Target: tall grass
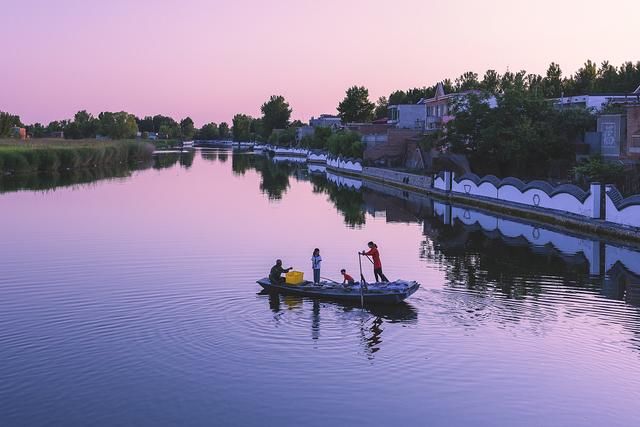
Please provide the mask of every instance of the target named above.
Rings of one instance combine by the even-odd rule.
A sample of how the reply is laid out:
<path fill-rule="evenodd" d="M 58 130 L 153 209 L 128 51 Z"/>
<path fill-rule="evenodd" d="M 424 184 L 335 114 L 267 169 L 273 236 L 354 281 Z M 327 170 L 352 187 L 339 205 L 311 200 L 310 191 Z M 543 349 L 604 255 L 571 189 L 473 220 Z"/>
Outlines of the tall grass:
<path fill-rule="evenodd" d="M 0 146 L 0 173 L 20 174 L 38 172 L 56 172 L 70 170 L 103 167 L 115 165 L 130 165 L 151 160 L 154 148 L 151 144 L 135 141 L 114 141 L 102 142 L 88 141 L 75 142 L 29 143 L 1 141 Z"/>

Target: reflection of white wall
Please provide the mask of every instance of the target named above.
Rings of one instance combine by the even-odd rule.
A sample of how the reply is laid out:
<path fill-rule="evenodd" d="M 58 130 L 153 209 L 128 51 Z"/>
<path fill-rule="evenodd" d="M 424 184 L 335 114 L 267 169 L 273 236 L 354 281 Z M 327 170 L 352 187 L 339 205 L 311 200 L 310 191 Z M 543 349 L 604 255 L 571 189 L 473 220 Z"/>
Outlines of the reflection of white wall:
<path fill-rule="evenodd" d="M 299 163 L 303 163 L 307 161 L 304 157 L 294 156 L 289 156 L 283 155 L 277 154 L 279 155 L 274 156 L 273 159 L 274 162 L 286 162 Z"/>
<path fill-rule="evenodd" d="M 632 249 L 609 245 L 605 245 L 605 264 L 607 272 L 619 261 L 629 270 L 636 274 L 640 275 L 640 252 Z"/>
<path fill-rule="evenodd" d="M 485 213 L 464 208 L 453 206 L 451 210 L 451 218 L 456 219 L 467 225 L 479 224 L 486 232 L 498 231 L 504 236 L 512 238 L 524 237 L 531 244 L 537 246 L 553 245 L 557 250 L 566 255 L 574 255 L 582 253 L 589 263 L 591 274 L 599 274 L 600 250 L 600 243 L 595 240 L 568 235 L 559 232 L 512 220 L 493 216 Z M 609 245 L 605 245 L 605 271 L 609 271 L 619 260 L 626 268 L 640 276 L 640 251 L 628 248 Z M 434 201 L 433 206 L 434 211 L 437 216 L 444 216 L 447 212 L 447 204 Z M 449 222 L 445 218 L 445 223 Z"/>
<path fill-rule="evenodd" d="M 347 177 L 341 175 L 337 175 L 327 172 L 327 179 L 331 182 L 336 184 L 342 187 L 346 187 L 359 190 L 363 184 L 360 180 Z"/>
<path fill-rule="evenodd" d="M 322 165 L 314 164 L 309 164 L 308 167 L 309 172 L 314 173 L 325 173 L 326 171 L 326 166 Z"/>
<path fill-rule="evenodd" d="M 627 226 L 640 227 L 640 205 L 632 205 L 622 209 L 618 210 L 613 202 L 607 193 L 606 198 L 606 220 L 615 223 Z"/>
<path fill-rule="evenodd" d="M 451 210 L 452 219 L 456 219 L 467 225 L 478 224 L 484 230 L 489 232 L 499 231 L 503 236 L 513 238 L 523 237 L 531 244 L 537 246 L 544 246 L 550 244 L 563 254 L 570 255 L 583 254 L 590 265 L 597 265 L 598 249 L 598 242 L 590 239 L 585 239 L 538 227 L 534 225 L 497 217 L 477 211 L 453 206 Z M 444 215 L 446 204 L 434 202 L 434 210 L 438 216 Z"/>

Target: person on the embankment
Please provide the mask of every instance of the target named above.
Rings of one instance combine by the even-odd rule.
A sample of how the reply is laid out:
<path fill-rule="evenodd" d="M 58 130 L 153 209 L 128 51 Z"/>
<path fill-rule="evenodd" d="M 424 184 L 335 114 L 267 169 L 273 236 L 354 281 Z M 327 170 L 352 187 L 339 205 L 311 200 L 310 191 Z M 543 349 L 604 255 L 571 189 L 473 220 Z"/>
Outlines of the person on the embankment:
<path fill-rule="evenodd" d="M 368 242 L 369 251 L 362 251 L 361 254 L 373 257 L 374 274 L 376 282 L 389 282 L 389 281 L 382 271 L 382 266 L 378 249 L 377 245 L 373 241 Z"/>

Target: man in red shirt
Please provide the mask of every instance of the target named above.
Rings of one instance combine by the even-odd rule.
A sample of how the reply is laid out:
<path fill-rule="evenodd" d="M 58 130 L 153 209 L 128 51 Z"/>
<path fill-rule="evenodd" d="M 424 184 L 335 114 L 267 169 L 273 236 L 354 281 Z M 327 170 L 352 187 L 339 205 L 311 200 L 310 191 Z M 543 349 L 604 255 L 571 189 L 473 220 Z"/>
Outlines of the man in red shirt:
<path fill-rule="evenodd" d="M 355 282 L 353 278 L 353 277 L 348 274 L 347 274 L 345 269 L 342 269 L 341 272 L 342 276 L 343 274 L 344 281 L 343 279 L 343 284 L 346 284 L 353 285 Z"/>
<path fill-rule="evenodd" d="M 388 280 L 382 271 L 382 266 L 379 252 L 377 246 L 373 241 L 368 242 L 369 252 L 362 251 L 361 254 L 364 255 L 371 256 L 373 259 L 374 270 L 374 274 L 376 282 L 388 282 Z"/>

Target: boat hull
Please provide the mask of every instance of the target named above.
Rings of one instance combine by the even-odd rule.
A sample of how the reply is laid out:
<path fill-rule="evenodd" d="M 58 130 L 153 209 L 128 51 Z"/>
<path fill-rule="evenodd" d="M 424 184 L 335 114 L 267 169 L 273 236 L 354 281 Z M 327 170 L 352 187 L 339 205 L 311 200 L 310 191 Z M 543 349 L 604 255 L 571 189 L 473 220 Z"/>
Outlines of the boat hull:
<path fill-rule="evenodd" d="M 367 305 L 375 304 L 378 305 L 387 305 L 400 303 L 417 291 L 420 286 L 418 282 L 402 282 L 408 285 L 402 288 L 386 289 L 388 284 L 370 284 L 361 295 L 359 284 L 351 287 L 345 287 L 341 285 L 333 285 L 325 282 L 319 286 L 308 282 L 301 285 L 273 284 L 267 277 L 256 281 L 261 287 L 270 292 L 275 292 L 284 294 L 339 301 L 358 304 L 362 301 Z M 393 285 L 398 282 L 392 282 Z"/>

